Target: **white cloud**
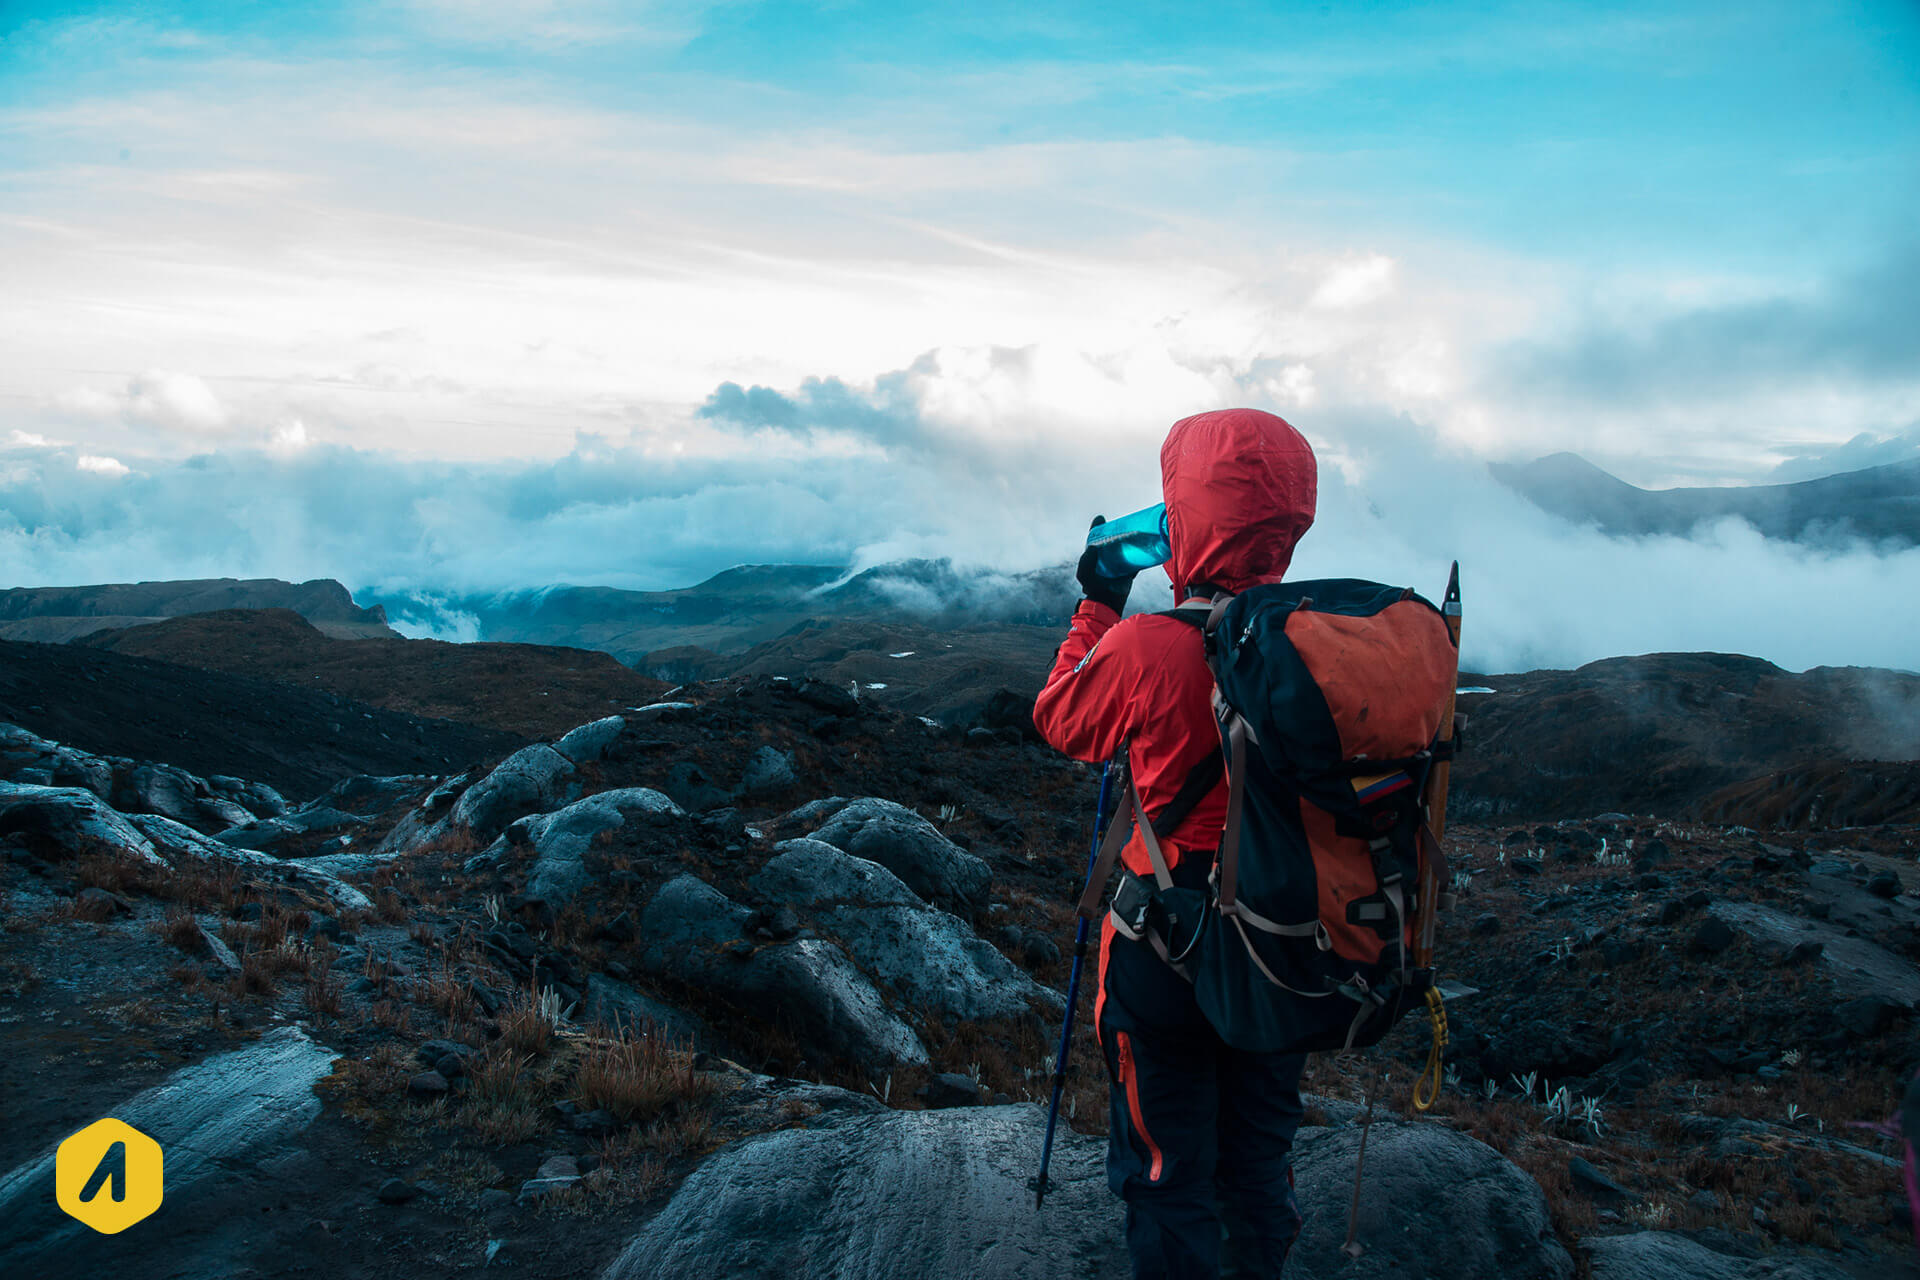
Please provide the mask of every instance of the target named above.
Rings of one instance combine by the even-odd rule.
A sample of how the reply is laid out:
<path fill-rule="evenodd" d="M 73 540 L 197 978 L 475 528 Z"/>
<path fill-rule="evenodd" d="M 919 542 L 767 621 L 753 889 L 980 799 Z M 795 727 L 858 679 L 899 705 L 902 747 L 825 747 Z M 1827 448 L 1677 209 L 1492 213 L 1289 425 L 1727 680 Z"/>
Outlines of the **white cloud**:
<path fill-rule="evenodd" d="M 93 388 L 74 389 L 55 398 L 56 407 L 85 418 L 157 427 L 189 435 L 219 435 L 227 429 L 229 417 L 225 406 L 203 379 L 194 375 L 164 370 L 149 370 L 127 379 L 118 389 L 104 392 Z"/>
<path fill-rule="evenodd" d="M 1356 261 L 1341 263 L 1330 271 L 1314 293 L 1309 305 L 1315 308 L 1341 310 L 1361 307 L 1380 300 L 1393 292 L 1395 281 L 1395 262 L 1391 257 L 1373 253 Z"/>
<path fill-rule="evenodd" d="M 128 467 L 115 458 L 105 456 L 82 454 L 75 460 L 77 469 L 84 472 L 116 478 L 126 476 L 131 471 Z"/>
<path fill-rule="evenodd" d="M 9 440 L 12 445 L 23 447 L 47 447 L 52 443 L 46 436 L 36 433 L 13 429 L 10 433 Z"/>
<path fill-rule="evenodd" d="M 289 419 L 275 426 L 269 436 L 267 446 L 270 453 L 282 456 L 296 454 L 309 446 L 310 442 L 305 423 L 298 419 Z"/>

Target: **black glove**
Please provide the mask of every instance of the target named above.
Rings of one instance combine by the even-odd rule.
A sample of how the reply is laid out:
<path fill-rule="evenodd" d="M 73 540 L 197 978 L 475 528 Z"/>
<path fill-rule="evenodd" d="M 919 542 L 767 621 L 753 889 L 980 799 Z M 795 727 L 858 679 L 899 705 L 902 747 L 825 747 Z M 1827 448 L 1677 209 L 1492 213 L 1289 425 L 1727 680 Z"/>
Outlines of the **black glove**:
<path fill-rule="evenodd" d="M 1117 613 L 1123 613 L 1136 573 L 1131 572 L 1120 578 L 1105 577 L 1096 570 L 1098 549 L 1089 545 L 1083 553 L 1077 566 L 1076 577 L 1086 599 L 1109 606 Z M 1090 525 L 1090 529 L 1106 522 L 1105 516 L 1095 516 Z"/>

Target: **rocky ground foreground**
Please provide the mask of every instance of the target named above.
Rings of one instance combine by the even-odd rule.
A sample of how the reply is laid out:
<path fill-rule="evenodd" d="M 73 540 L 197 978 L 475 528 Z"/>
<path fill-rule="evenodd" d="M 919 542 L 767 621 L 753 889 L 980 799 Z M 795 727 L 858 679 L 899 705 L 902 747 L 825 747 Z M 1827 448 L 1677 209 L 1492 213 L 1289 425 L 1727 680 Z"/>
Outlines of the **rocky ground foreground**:
<path fill-rule="evenodd" d="M 0 1013 L 8 1045 L 0 1082 L 0 1266 L 8 1274 L 438 1277 L 507 1268 L 521 1276 L 1119 1276 L 1126 1268 L 1100 1163 L 1106 1087 L 1090 1037 L 1077 1042 L 1055 1194 L 1038 1214 L 1024 1185 L 1034 1167 L 1097 780 L 1009 728 L 958 731 L 860 699 L 842 685 L 756 676 L 707 682 L 448 775 L 351 776 L 291 799 L 259 781 L 92 754 L 0 726 Z M 1443 935 L 1451 1030 L 1443 1101 L 1425 1116 L 1407 1104 L 1428 1031 L 1417 1015 L 1379 1052 L 1315 1060 L 1297 1166 L 1310 1222 L 1288 1274 L 1312 1277 L 1895 1277 L 1916 1275 L 1895 1142 L 1882 1129 L 1920 1057 L 1920 828 L 1896 825 L 1794 834 L 1599 812 L 1570 820 L 1458 826 L 1451 837 L 1460 902 Z M 53 1208 L 50 1153 L 61 1138 L 107 1113 L 144 1128 L 167 1148 L 167 1204 L 123 1236 L 97 1236 Z M 1359 1220 L 1361 1259 L 1340 1253 L 1366 1094 L 1376 1096 Z"/>

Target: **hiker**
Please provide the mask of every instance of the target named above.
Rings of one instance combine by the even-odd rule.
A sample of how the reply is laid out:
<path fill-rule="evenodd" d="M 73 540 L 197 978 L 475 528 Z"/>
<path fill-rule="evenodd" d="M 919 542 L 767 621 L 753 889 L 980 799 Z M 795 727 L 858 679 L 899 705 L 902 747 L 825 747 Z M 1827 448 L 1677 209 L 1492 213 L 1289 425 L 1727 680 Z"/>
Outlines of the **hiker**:
<path fill-rule="evenodd" d="M 1110 1077 L 1109 1183 L 1126 1205 L 1126 1235 L 1136 1277 L 1278 1276 L 1302 1221 L 1291 1183 L 1290 1150 L 1303 1110 L 1298 1088 L 1304 1054 L 1250 1054 L 1226 1046 L 1195 1002 L 1194 988 L 1143 941 L 1129 941 L 1102 922 L 1094 1026 Z M 1090 548 L 1077 571 L 1084 596 L 1036 705 L 1033 722 L 1051 746 L 1082 762 L 1108 761 L 1124 746 L 1132 778 L 1155 825 L 1185 787 L 1206 792 L 1161 842 L 1176 885 L 1203 890 L 1223 830 L 1227 796 L 1201 631 L 1179 620 L 1144 614 L 1121 620 L 1133 579 L 1101 577 Z M 1318 471 L 1309 443 L 1282 418 L 1259 410 L 1232 409 L 1189 416 L 1172 427 L 1160 453 L 1174 604 L 1279 581 L 1315 515 Z M 1145 844 L 1136 829 L 1120 857 L 1127 874 L 1151 876 Z"/>

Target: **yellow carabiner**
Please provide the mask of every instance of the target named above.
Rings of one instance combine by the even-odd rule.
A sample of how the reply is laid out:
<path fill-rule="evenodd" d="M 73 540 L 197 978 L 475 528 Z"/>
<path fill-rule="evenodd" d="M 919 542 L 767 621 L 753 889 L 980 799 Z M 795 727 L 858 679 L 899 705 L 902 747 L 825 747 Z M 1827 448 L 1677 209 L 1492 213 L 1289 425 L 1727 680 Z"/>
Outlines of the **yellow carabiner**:
<path fill-rule="evenodd" d="M 1427 1062 L 1413 1089 L 1412 1102 L 1417 1111 L 1424 1112 L 1430 1109 L 1437 1099 L 1443 1076 L 1442 1053 L 1449 1040 L 1447 1021 L 1443 1000 L 1437 987 L 1429 987 L 1426 993 L 1426 1003 L 1433 1033 L 1432 1044 Z"/>

